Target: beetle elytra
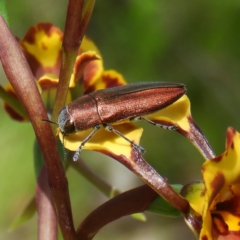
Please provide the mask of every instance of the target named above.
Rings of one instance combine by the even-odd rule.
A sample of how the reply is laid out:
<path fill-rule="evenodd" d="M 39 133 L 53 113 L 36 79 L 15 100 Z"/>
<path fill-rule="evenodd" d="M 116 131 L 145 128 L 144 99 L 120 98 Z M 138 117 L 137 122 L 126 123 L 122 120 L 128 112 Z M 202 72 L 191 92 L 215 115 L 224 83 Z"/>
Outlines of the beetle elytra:
<path fill-rule="evenodd" d="M 171 130 L 175 130 L 177 126 L 169 126 L 156 123 L 142 116 L 155 112 L 170 105 L 186 93 L 185 87 L 183 84 L 160 82 L 149 82 L 147 83 L 138 83 L 121 86 L 95 91 L 85 95 L 75 100 L 61 110 L 58 117 L 58 124 L 63 137 L 67 135 L 93 128 L 92 132 L 85 138 L 74 155 L 73 159 L 75 162 L 78 158 L 82 148 L 85 144 L 99 129 L 102 124 L 105 129 L 114 133 L 122 137 L 127 141 L 135 148 L 142 153 L 146 152 L 141 146 L 136 144 L 111 126 L 112 123 L 123 122 L 126 120 L 144 120 L 156 126 Z"/>

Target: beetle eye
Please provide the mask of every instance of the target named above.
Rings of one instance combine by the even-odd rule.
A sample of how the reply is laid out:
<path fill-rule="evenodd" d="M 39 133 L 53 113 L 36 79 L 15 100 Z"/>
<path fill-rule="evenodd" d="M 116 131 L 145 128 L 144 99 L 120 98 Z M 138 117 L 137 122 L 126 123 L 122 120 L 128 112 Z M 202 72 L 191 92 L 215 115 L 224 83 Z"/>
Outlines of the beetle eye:
<path fill-rule="evenodd" d="M 69 120 L 68 119 L 65 123 L 64 128 L 64 130 L 63 134 L 66 135 L 76 132 L 75 126 L 73 121 Z"/>

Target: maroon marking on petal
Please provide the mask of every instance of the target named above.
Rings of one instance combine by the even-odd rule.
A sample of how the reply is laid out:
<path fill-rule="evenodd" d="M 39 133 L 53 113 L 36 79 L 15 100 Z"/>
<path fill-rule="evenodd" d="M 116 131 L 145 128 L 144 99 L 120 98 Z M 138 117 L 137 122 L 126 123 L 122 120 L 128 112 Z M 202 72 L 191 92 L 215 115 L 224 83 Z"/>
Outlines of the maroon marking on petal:
<path fill-rule="evenodd" d="M 35 58 L 36 57 L 32 55 L 25 49 L 23 49 L 23 52 L 25 56 L 33 74 L 36 79 L 38 79 L 43 76 L 43 75 L 47 73 L 49 74 L 53 74 L 58 76 L 59 74 L 61 63 L 61 51 L 59 54 L 58 58 L 56 59 L 56 63 L 54 66 L 50 67 L 43 67 L 41 63 Z"/>
<path fill-rule="evenodd" d="M 47 50 L 48 49 L 48 45 L 47 47 L 44 43 L 40 44 L 42 45 L 42 49 Z"/>
<path fill-rule="evenodd" d="M 96 64 L 94 63 L 90 65 L 92 67 L 88 67 L 87 69 L 86 66 L 95 60 L 101 60 L 96 55 L 92 54 L 88 53 L 90 54 L 84 54 L 77 59 L 74 66 L 75 76 L 75 83 L 81 83 L 82 78 L 83 74 L 84 71 L 84 73 L 85 78 L 87 77 L 90 79 L 85 79 L 84 78 L 84 83 L 86 86 L 87 88 L 89 83 L 88 83 L 91 79 L 89 77 L 89 73 L 86 72 L 88 71 L 93 72 L 91 71 L 96 69 Z M 85 73 L 84 70 L 85 70 L 85 68 L 86 68 Z"/>
<path fill-rule="evenodd" d="M 212 218 L 215 230 L 217 230 L 219 234 L 224 235 L 228 234 L 229 233 L 228 229 L 228 225 L 226 224 L 224 220 L 220 214 L 212 214 Z"/>
<path fill-rule="evenodd" d="M 10 116 L 12 119 L 23 122 L 27 119 L 25 119 L 20 115 L 11 107 L 7 104 L 5 103 L 4 102 L 4 107 L 6 111 Z"/>
<path fill-rule="evenodd" d="M 43 31 L 45 32 L 47 36 L 51 36 L 53 32 L 58 32 L 60 39 L 64 38 L 63 37 L 63 35 L 61 31 L 50 23 L 40 23 L 30 28 L 27 32 L 23 39 L 23 41 L 25 41 L 31 44 L 34 44 L 35 40 L 35 36 L 37 32 Z"/>
<path fill-rule="evenodd" d="M 216 208 L 216 210 L 227 211 L 234 215 L 239 216 L 240 216 L 240 196 L 234 196 L 233 198 L 227 201 L 217 203 Z"/>
<path fill-rule="evenodd" d="M 20 115 L 10 106 L 5 102 L 3 102 L 3 106 L 6 111 L 10 116 L 12 119 L 23 122 L 23 121 L 27 120 Z M 8 87 L 4 90 L 13 96 L 14 98 L 18 99 L 18 98 L 16 94 L 12 88 Z"/>
<path fill-rule="evenodd" d="M 50 81 L 52 80 L 45 78 L 47 79 L 41 79 L 41 81 L 39 83 L 43 91 L 46 90 L 52 89 L 53 88 L 57 88 L 58 82 Z"/>
<path fill-rule="evenodd" d="M 208 238 L 205 234 L 204 236 L 202 236 L 201 240 L 208 240 Z"/>
<path fill-rule="evenodd" d="M 212 193 L 212 199 L 209 200 L 210 202 L 211 203 L 215 197 L 220 191 L 225 182 L 225 178 L 223 174 L 219 172 L 219 174 L 218 172 L 211 183 L 210 182 Z"/>
<path fill-rule="evenodd" d="M 44 75 L 45 73 L 56 74 L 54 75 L 59 75 L 60 68 L 61 64 L 62 53 L 60 50 L 58 58 L 56 59 L 56 63 L 53 67 L 45 68 L 38 61 L 35 57 L 35 56 L 31 55 L 28 51 L 23 45 L 22 43 L 24 42 L 28 42 L 30 44 L 34 44 L 35 42 L 35 37 L 36 33 L 40 31 L 44 31 L 46 35 L 50 36 L 54 32 L 58 32 L 60 41 L 62 41 L 63 35 L 61 31 L 50 23 L 40 23 L 30 28 L 23 39 L 20 43 L 21 44 L 22 50 L 26 58 L 34 76 L 37 79 Z M 43 49 L 47 49 L 49 47 L 42 45 Z"/>
<path fill-rule="evenodd" d="M 123 84 L 119 82 L 119 78 L 115 77 L 114 79 L 110 74 L 104 73 L 103 72 L 102 79 L 105 84 L 106 84 L 106 88 L 110 88 L 118 86 L 122 86 Z"/>
<path fill-rule="evenodd" d="M 223 155 L 221 155 L 217 156 L 217 157 L 210 160 L 211 161 L 215 162 L 219 162 L 223 159 Z"/>
<path fill-rule="evenodd" d="M 36 56 L 31 55 L 27 50 L 23 48 L 24 49 L 22 49 L 25 56 L 30 67 L 33 74 L 36 79 L 37 79 L 44 75 L 44 71 L 42 66 L 37 60 L 35 57 Z"/>
<path fill-rule="evenodd" d="M 95 87 L 95 85 L 91 85 L 93 86 L 88 87 L 90 86 L 86 87 L 84 87 L 85 91 L 84 90 L 84 95 L 97 90 Z"/>
<path fill-rule="evenodd" d="M 90 61 L 85 67 L 83 72 L 84 84 L 86 84 L 87 88 L 89 86 L 89 82 L 91 82 L 94 76 L 95 77 L 96 77 L 96 73 L 100 72 L 99 71 L 99 63 L 96 62 L 98 61 Z"/>
<path fill-rule="evenodd" d="M 229 231 L 227 235 L 221 235 L 217 233 L 214 234 L 214 238 L 212 239 L 216 240 L 214 239 L 219 240 L 239 240 L 240 238 L 240 232 L 234 231 L 233 232 Z"/>
<path fill-rule="evenodd" d="M 231 145 L 233 145 L 233 139 L 236 133 L 236 130 L 234 128 L 230 127 L 227 129 L 226 136 L 226 149 L 230 148 L 231 146 L 232 148 L 235 147 Z"/>

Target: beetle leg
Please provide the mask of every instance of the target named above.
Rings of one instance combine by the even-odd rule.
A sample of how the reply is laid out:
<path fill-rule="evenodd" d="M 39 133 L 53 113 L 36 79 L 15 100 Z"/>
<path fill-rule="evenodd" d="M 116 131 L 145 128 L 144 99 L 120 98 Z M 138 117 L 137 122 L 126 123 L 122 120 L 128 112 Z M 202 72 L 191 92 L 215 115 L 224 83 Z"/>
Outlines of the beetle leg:
<path fill-rule="evenodd" d="M 146 153 L 146 150 L 144 148 L 137 144 L 132 141 L 123 135 L 122 133 L 115 129 L 111 126 L 107 124 L 103 124 L 103 125 L 105 129 L 106 130 L 112 132 L 121 137 L 127 141 L 136 149 L 142 154 Z"/>
<path fill-rule="evenodd" d="M 177 126 L 171 125 L 166 125 L 153 122 L 155 121 L 150 120 L 147 118 L 141 116 L 137 116 L 135 117 L 130 119 L 131 121 L 135 121 L 142 120 L 146 121 L 151 124 L 157 126 L 155 127 L 159 127 L 167 130 L 177 130 L 178 128 Z"/>
<path fill-rule="evenodd" d="M 92 138 L 93 135 L 100 129 L 100 125 L 98 124 L 99 125 L 95 125 L 92 132 L 83 140 L 81 144 L 77 150 L 74 154 L 73 159 L 73 161 L 77 161 L 77 159 L 78 159 L 81 152 L 83 146 L 88 142 L 90 138 Z"/>

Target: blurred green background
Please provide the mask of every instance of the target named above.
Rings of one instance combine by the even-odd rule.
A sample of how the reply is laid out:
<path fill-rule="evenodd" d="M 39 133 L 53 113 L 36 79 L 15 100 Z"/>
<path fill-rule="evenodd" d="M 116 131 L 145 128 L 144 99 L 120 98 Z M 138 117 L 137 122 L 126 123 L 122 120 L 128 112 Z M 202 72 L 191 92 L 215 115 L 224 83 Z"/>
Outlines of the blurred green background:
<path fill-rule="evenodd" d="M 239 118 L 240 90 L 239 78 L 240 74 L 240 33 L 239 29 L 240 19 L 240 2 L 235 0 L 222 1 L 190 0 L 181 1 L 153 0 L 143 1 L 133 0 L 97 1 L 87 33 L 94 41 L 101 51 L 104 59 L 106 69 L 115 69 L 122 73 L 128 82 L 147 81 L 163 81 L 178 82 L 186 84 L 191 102 L 193 117 L 205 134 L 216 153 L 224 152 L 226 127 L 232 126 L 240 130 Z M 12 232 L 7 231 L 10 224 L 20 212 L 34 193 L 35 189 L 35 179 L 33 165 L 33 148 L 34 134 L 30 125 L 12 121 L 1 108 L 0 111 L 0 159 L 1 163 L 0 172 L 0 239 L 36 239 L 37 234 L 36 221 L 36 214 L 29 222 Z M 184 184 L 201 178 L 200 170 L 203 159 L 194 147 L 185 139 L 176 133 L 158 129 L 143 123 L 144 131 L 141 143 L 147 151 L 145 158 L 162 176 L 167 177 L 170 183 L 179 183 Z M 98 240 L 119 239 L 143 240 L 196 239 L 187 227 L 182 219 L 169 219 L 153 214 L 147 213 L 148 222 L 144 223 L 134 220 L 130 217 L 125 217 L 105 227 L 94 239 Z M 24 0 L 20 1 L 8 0 L 7 5 L 9 13 L 10 28 L 15 35 L 22 38 L 29 27 L 39 22 L 51 22 L 63 30 L 67 5 L 67 0 L 58 1 L 54 0 Z M 102 203 L 108 199 L 74 171 L 70 169 L 67 173 L 76 227 L 85 216 Z M 82 155 L 92 168 L 116 187 L 123 191 L 142 184 L 140 180 L 118 163 L 97 153 L 83 151 Z M 7 81 L 4 72 L 0 68 L 0 84 L 4 85 Z"/>

